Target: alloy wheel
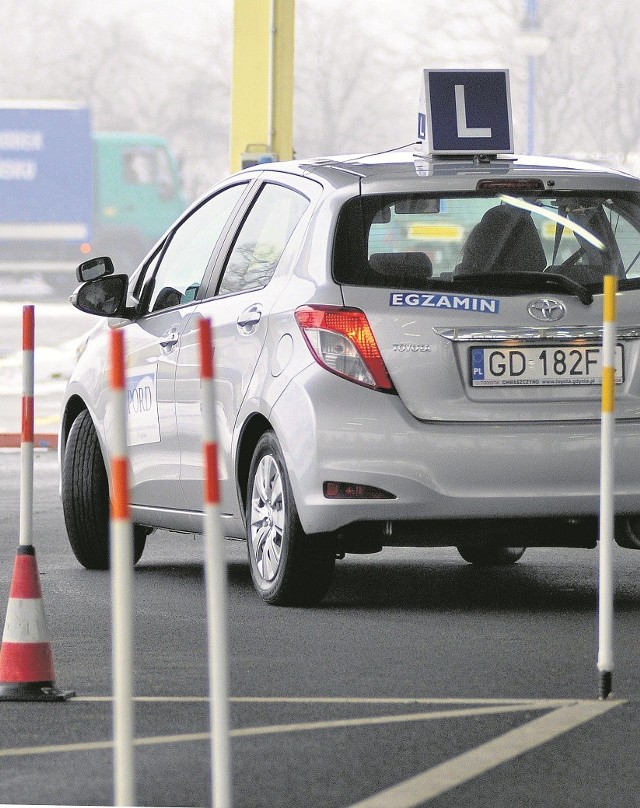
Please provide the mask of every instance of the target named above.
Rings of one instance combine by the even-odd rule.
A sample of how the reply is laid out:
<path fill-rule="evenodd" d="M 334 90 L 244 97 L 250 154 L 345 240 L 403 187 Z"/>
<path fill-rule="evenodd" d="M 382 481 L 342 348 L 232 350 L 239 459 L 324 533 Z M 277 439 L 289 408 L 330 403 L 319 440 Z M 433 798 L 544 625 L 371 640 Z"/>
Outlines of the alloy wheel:
<path fill-rule="evenodd" d="M 255 474 L 251 498 L 250 529 L 250 539 L 257 570 L 264 581 L 269 582 L 274 580 L 279 570 L 281 559 L 285 518 L 285 509 L 282 476 L 278 465 L 272 455 L 266 455 L 260 460 Z"/>

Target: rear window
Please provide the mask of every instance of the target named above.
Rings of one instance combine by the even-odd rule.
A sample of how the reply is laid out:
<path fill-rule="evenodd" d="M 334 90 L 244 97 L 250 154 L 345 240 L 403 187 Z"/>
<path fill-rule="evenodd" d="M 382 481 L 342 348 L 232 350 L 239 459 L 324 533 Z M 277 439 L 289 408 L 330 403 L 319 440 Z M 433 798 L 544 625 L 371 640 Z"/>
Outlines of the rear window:
<path fill-rule="evenodd" d="M 589 287 L 601 285 L 604 274 L 616 274 L 620 280 L 640 281 L 640 198 L 634 194 L 557 193 L 528 196 L 505 194 L 492 196 L 472 194 L 443 197 L 399 194 L 355 197 L 344 204 L 337 223 L 333 270 L 334 278 L 338 283 L 363 286 L 420 289 L 445 285 L 462 277 L 499 278 L 509 274 L 547 272 L 561 274 Z"/>

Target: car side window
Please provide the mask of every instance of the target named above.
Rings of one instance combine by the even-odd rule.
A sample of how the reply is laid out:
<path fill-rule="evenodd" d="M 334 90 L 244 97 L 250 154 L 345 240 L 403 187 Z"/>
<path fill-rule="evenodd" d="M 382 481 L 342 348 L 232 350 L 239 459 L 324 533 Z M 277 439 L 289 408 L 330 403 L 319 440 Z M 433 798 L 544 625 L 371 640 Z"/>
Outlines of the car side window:
<path fill-rule="evenodd" d="M 266 286 L 273 275 L 289 239 L 309 204 L 309 200 L 299 192 L 287 187 L 275 184 L 265 184 L 253 204 L 240 229 L 226 264 L 218 291 L 220 295 L 256 289 Z"/>
<path fill-rule="evenodd" d="M 148 305 L 148 311 L 153 312 L 194 300 L 202 283 L 211 255 L 228 219 L 246 188 L 246 182 L 225 189 L 213 197 L 207 200 L 195 210 L 176 229 L 171 236 L 167 247 L 161 254 L 151 282 L 153 286 Z"/>

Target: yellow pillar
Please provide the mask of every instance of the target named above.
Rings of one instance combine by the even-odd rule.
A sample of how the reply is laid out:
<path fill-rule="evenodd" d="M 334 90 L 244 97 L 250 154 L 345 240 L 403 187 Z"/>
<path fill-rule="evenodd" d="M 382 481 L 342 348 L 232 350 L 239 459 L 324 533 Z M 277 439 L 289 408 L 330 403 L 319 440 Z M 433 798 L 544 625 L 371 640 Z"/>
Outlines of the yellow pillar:
<path fill-rule="evenodd" d="M 294 34 L 295 0 L 273 0 L 274 10 L 274 29 L 273 48 L 274 60 L 273 64 L 272 115 L 273 126 L 272 141 L 273 150 L 281 160 L 292 159 L 294 154 L 293 143 L 293 106 L 294 84 Z"/>
<path fill-rule="evenodd" d="M 275 153 L 278 159 L 290 159 L 293 155 L 293 68 L 295 0 L 234 0 L 234 21 L 230 167 L 232 172 L 241 169 L 242 154 L 246 152 Z"/>

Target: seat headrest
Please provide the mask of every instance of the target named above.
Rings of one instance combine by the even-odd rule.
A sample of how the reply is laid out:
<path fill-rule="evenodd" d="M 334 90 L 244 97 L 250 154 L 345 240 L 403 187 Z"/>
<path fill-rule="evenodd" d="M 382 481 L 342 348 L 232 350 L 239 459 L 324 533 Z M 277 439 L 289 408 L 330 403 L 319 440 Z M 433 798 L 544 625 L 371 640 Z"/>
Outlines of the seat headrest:
<path fill-rule="evenodd" d="M 505 204 L 501 204 L 486 211 L 479 223 L 471 230 L 463 249 L 463 258 L 456 268 L 457 275 L 517 271 L 543 271 L 546 267 L 546 257 L 538 231 L 529 212 Z"/>
<path fill-rule="evenodd" d="M 429 256 L 422 252 L 391 252 L 372 254 L 369 258 L 369 263 L 374 272 L 385 277 L 392 283 L 397 283 L 423 288 L 426 280 L 432 276 L 433 268 Z"/>

